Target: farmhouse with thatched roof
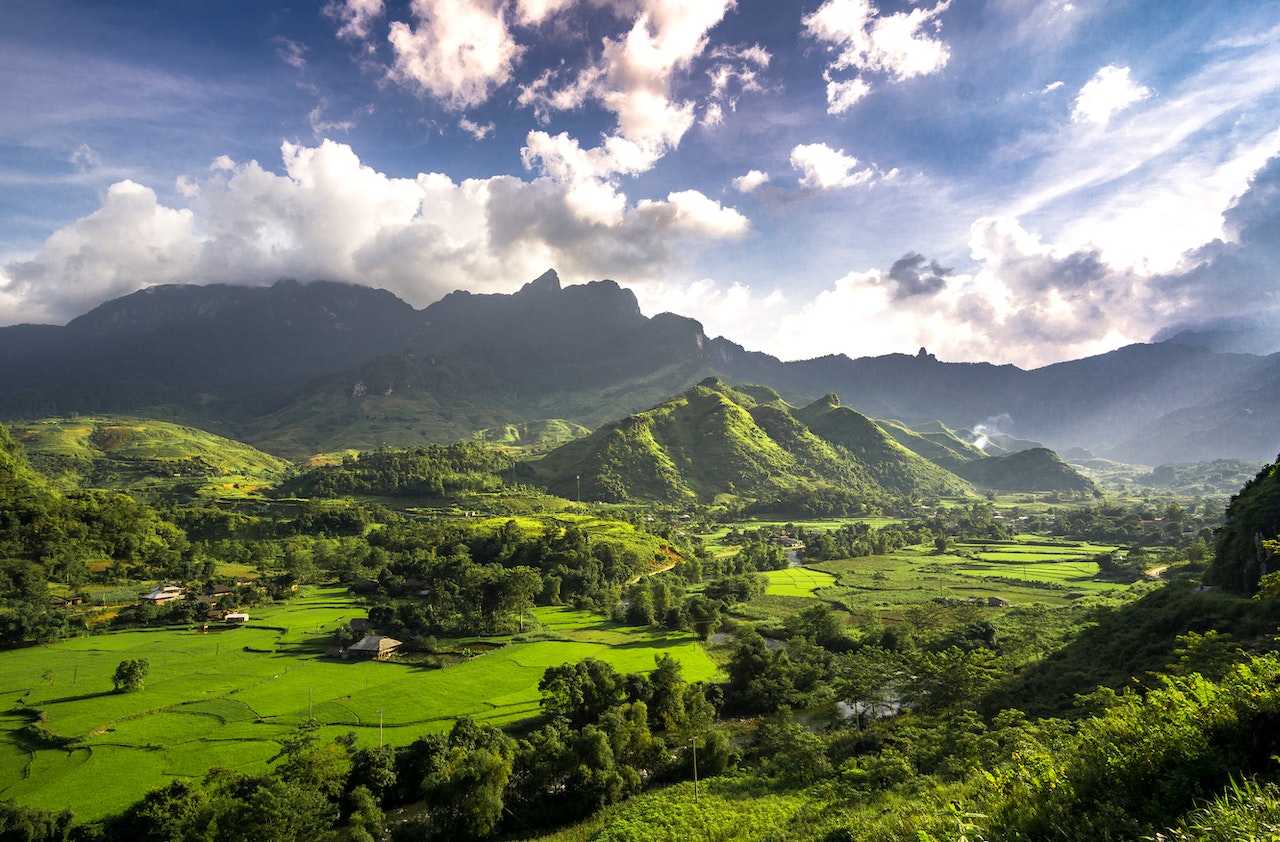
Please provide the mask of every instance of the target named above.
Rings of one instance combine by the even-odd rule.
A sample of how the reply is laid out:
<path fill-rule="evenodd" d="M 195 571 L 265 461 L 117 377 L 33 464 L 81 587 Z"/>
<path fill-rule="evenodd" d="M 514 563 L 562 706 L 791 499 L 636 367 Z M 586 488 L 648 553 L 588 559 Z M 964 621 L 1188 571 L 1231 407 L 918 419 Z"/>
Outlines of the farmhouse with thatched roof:
<path fill-rule="evenodd" d="M 357 643 L 345 649 L 345 657 L 352 658 L 361 658 L 384 659 L 394 653 L 396 649 L 403 645 L 401 641 L 386 636 L 367 634 Z"/>

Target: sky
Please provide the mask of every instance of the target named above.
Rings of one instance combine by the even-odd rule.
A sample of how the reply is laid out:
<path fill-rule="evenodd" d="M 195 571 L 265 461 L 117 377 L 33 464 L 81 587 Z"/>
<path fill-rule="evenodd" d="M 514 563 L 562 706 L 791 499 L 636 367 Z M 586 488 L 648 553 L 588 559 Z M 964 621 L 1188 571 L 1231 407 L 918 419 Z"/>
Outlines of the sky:
<path fill-rule="evenodd" d="M 455 289 L 509 293 L 553 267 L 565 286 L 609 278 L 634 291 L 646 315 L 669 311 L 699 319 L 707 332 L 786 359 L 931 351 L 940 359 L 1039 366 L 1204 327 L 1248 329 L 1265 352 L 1280 347 L 1280 2 L 1261 0 L 326 0 L 288 4 L 256 0 L 5 0 L 0 10 L 0 324 L 63 323 L 109 299 L 160 283 L 268 285 L 282 278 L 335 280 L 386 288 L 420 309 Z"/>

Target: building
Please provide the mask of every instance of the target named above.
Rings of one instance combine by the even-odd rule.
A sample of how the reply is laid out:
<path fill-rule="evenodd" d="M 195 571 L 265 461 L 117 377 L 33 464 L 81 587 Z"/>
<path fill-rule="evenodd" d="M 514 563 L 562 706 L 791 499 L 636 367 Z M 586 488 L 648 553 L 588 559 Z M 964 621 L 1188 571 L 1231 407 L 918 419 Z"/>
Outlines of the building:
<path fill-rule="evenodd" d="M 184 592 L 180 587 L 173 585 L 167 585 L 163 586 L 158 586 L 150 592 L 141 596 L 139 600 L 158 605 L 167 603 L 185 598 Z"/>
<path fill-rule="evenodd" d="M 383 660 L 391 656 L 404 643 L 386 636 L 367 634 L 358 643 L 346 648 L 344 656 L 348 658 L 363 658 Z"/>

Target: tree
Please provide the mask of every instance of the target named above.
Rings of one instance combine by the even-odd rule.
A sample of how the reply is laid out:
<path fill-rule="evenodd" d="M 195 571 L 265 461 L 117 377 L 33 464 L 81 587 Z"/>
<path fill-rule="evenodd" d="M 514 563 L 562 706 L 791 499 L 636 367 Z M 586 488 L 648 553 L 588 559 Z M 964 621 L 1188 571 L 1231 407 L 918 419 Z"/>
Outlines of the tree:
<path fill-rule="evenodd" d="M 126 659 L 117 666 L 113 678 L 113 684 L 116 692 L 134 692 L 143 689 L 144 680 L 149 672 L 149 661 L 143 657 L 136 659 Z"/>

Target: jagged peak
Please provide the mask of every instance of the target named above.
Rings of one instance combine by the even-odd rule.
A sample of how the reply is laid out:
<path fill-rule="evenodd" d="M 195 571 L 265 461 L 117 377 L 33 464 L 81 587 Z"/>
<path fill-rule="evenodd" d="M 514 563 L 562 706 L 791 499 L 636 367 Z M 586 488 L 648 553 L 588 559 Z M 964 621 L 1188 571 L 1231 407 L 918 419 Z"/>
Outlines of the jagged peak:
<path fill-rule="evenodd" d="M 562 288 L 557 272 L 553 269 L 549 269 L 537 278 L 527 283 L 521 288 L 520 293 L 536 293 L 540 294 L 561 292 Z"/>

